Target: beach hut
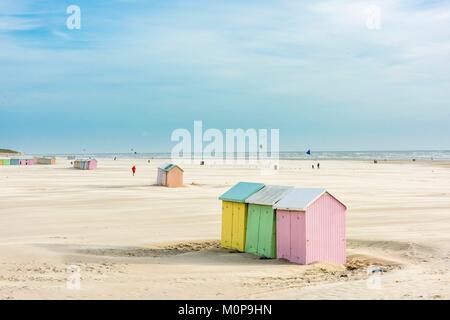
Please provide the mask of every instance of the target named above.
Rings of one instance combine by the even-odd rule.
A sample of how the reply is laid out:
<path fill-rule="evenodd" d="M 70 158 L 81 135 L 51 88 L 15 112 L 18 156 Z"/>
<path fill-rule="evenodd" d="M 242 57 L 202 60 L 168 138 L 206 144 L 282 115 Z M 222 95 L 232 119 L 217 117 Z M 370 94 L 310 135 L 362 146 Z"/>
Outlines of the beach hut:
<path fill-rule="evenodd" d="M 73 164 L 74 168 L 84 170 L 85 168 L 86 160 L 76 159 L 78 160 L 73 161 Z"/>
<path fill-rule="evenodd" d="M 17 158 L 13 158 L 11 159 L 10 160 L 10 165 L 19 165 L 19 161 L 21 161 Z"/>
<path fill-rule="evenodd" d="M 95 159 L 78 159 L 73 162 L 73 164 L 74 168 L 84 170 L 93 170 L 97 168 L 97 160 Z"/>
<path fill-rule="evenodd" d="M 246 233 L 245 252 L 251 253 L 268 258 L 276 258 L 276 220 L 275 209 L 272 207 L 293 187 L 277 186 L 268 185 L 263 188 L 245 200 L 248 205 L 248 213 Z"/>
<path fill-rule="evenodd" d="M 34 158 L 28 157 L 21 157 L 23 158 L 19 158 L 18 164 L 20 165 L 24 165 L 29 166 L 27 165 L 32 165 L 36 162 L 34 162 Z"/>
<path fill-rule="evenodd" d="M 10 159 L 8 158 L 0 158 L 0 165 L 10 165 Z"/>
<path fill-rule="evenodd" d="M 157 185 L 169 187 L 183 187 L 183 174 L 184 170 L 177 165 L 168 163 L 164 163 L 158 167 L 157 178 Z"/>
<path fill-rule="evenodd" d="M 248 204 L 244 201 L 256 192 L 260 190 L 264 187 L 264 184 L 258 183 L 239 182 L 218 198 L 222 201 L 222 221 L 221 244 L 223 248 L 234 249 L 243 252 L 245 248 L 246 229 L 248 210 Z"/>
<path fill-rule="evenodd" d="M 307 264 L 318 261 L 342 264 L 346 263 L 346 237 L 345 233 L 346 211 L 346 206 L 329 193 L 324 189 L 295 188 L 291 190 L 280 200 L 274 206 L 276 213 L 276 237 L 277 257 L 285 259 L 298 264 Z"/>
<path fill-rule="evenodd" d="M 39 157 L 35 158 L 35 163 L 41 165 L 52 165 L 56 164 L 56 159 L 52 157 Z"/>
<path fill-rule="evenodd" d="M 92 170 L 97 168 L 97 160 L 95 159 L 90 159 L 88 162 L 88 170 Z"/>

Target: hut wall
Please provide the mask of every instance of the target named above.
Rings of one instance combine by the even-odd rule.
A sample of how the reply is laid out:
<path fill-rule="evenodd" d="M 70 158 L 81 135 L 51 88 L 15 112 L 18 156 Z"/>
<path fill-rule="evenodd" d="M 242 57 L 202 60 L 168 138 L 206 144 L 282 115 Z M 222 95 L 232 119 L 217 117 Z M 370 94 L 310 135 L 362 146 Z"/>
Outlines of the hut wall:
<path fill-rule="evenodd" d="M 166 173 L 166 183 L 167 187 L 182 187 L 183 185 L 183 173 L 177 166 Z"/>
<path fill-rule="evenodd" d="M 313 203 L 306 211 L 306 222 L 307 248 L 306 263 L 311 263 L 317 261 L 321 261 L 342 264 L 346 262 L 346 229 L 345 225 L 346 219 L 346 208 L 339 202 L 329 194 L 323 194 L 320 198 Z"/>

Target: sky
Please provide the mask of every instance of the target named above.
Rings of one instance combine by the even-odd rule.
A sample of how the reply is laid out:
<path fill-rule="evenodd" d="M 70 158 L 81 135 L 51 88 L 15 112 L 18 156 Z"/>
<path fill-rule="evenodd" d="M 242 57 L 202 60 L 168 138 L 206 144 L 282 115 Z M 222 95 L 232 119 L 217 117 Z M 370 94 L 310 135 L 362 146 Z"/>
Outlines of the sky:
<path fill-rule="evenodd" d="M 0 5 L 0 148 L 10 148 L 30 153 L 127 152 L 132 149 L 141 152 L 169 152 L 175 143 L 170 140 L 171 134 L 177 128 L 193 129 L 193 120 L 202 120 L 204 128 L 280 129 L 280 150 L 423 150 L 450 149 L 450 1 L 400 0 L 379 1 L 327 0 L 308 1 L 292 0 L 169 0 L 31 1 L 1 0 Z M 80 7 L 81 29 L 67 29 L 67 7 L 73 4 Z M 379 11 L 379 19 L 374 20 L 373 7 Z"/>

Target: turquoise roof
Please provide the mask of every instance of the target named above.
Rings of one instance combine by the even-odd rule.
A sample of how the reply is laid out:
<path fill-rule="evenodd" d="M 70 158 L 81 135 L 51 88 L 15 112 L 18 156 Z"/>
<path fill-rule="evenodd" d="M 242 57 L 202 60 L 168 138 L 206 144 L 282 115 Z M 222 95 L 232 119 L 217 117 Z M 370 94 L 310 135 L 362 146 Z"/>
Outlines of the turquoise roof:
<path fill-rule="evenodd" d="M 177 167 L 182 171 L 184 172 L 184 170 L 178 166 L 174 164 L 169 163 L 165 163 L 161 165 L 160 164 L 159 169 L 160 169 L 167 172 L 171 170 L 176 167 Z"/>
<path fill-rule="evenodd" d="M 219 197 L 220 201 L 221 200 L 236 202 L 245 202 L 246 199 L 258 191 L 262 189 L 265 185 L 261 183 L 260 183 L 239 182 L 239 183 L 235 185 L 226 192 Z"/>

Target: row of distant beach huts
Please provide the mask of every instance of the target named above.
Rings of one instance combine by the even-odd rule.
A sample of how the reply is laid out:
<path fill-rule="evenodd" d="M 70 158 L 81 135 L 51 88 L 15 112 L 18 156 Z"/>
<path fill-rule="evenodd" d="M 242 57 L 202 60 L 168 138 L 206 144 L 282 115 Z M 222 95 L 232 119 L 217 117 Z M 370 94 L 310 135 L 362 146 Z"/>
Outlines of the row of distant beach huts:
<path fill-rule="evenodd" d="M 57 160 L 53 157 L 30 157 L 22 156 L 20 157 L 0 158 L 0 165 L 6 166 L 7 165 L 55 165 Z M 77 169 L 88 170 L 92 170 L 97 168 L 97 159 L 77 159 L 73 161 L 73 167 Z"/>
<path fill-rule="evenodd" d="M 222 202 L 222 226 L 221 243 L 222 247 L 252 254 L 268 258 L 280 258 L 299 264 L 308 264 L 314 262 L 328 262 L 342 264 L 346 262 L 346 234 L 345 230 L 346 214 L 346 206 L 324 189 L 308 188 L 297 188 L 256 183 L 240 182 L 219 197 Z"/>
<path fill-rule="evenodd" d="M 168 163 L 164 163 L 158 167 L 157 180 L 157 185 L 165 186 L 170 187 L 183 187 L 183 169 L 176 165 Z M 40 157 L 21 157 L 19 158 L 0 158 L 0 165 L 23 165 L 46 164 L 51 165 L 56 164 L 56 158 Z M 96 169 L 98 164 L 97 160 L 92 158 L 84 159 L 77 159 L 71 155 L 67 160 L 73 160 L 72 164 L 75 169 L 86 170 L 92 170 Z"/>
<path fill-rule="evenodd" d="M 36 165 L 36 164 L 41 165 L 51 165 L 56 164 L 56 160 L 55 158 L 47 157 L 10 157 L 8 158 L 0 158 L 0 165 Z"/>

